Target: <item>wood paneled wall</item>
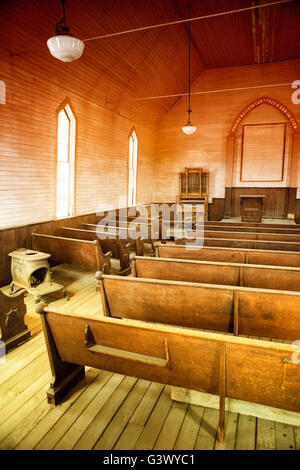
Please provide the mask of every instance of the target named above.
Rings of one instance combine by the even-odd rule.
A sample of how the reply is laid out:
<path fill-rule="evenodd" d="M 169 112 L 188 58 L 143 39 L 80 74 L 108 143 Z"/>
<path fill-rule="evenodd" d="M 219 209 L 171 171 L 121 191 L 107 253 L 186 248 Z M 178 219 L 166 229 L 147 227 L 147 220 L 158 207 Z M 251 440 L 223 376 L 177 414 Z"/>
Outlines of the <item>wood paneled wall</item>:
<path fill-rule="evenodd" d="M 225 205 L 225 199 L 223 198 L 213 198 L 211 203 L 208 204 L 208 220 L 217 221 L 223 220 L 222 219 L 224 215 Z"/>
<path fill-rule="evenodd" d="M 264 202 L 264 216 L 269 217 L 286 217 L 288 212 L 289 188 L 266 188 L 244 187 L 240 187 L 236 188 L 232 188 L 232 216 L 236 217 L 240 216 L 240 195 L 245 194 L 251 195 L 260 194 L 265 195 Z"/>
<path fill-rule="evenodd" d="M 6 104 L 0 105 L 0 229 L 47 221 L 54 219 L 55 183 L 55 162 L 56 110 L 66 97 L 66 92 L 59 82 L 59 76 L 54 77 L 58 84 L 54 85 L 36 77 L 18 67 L 0 61 L 1 71 L 0 78 L 6 82 Z M 140 124 L 127 116 L 119 115 L 85 99 L 74 93 L 67 93 L 77 118 L 75 215 L 82 215 L 96 212 L 103 205 L 124 206 L 127 194 L 128 150 L 128 137 L 131 129 L 135 126 L 139 141 L 138 164 L 138 202 L 151 202 L 152 194 L 153 158 L 156 133 L 154 127 Z"/>
<path fill-rule="evenodd" d="M 300 224 L 300 199 L 298 199 L 296 200 L 295 209 L 295 222 L 298 224 Z"/>
<path fill-rule="evenodd" d="M 154 201 L 175 201 L 178 193 L 178 172 L 183 170 L 185 166 L 196 167 L 201 167 L 209 171 L 210 176 L 209 185 L 210 189 L 209 202 L 216 198 L 225 198 L 225 185 L 227 146 L 227 137 L 234 120 L 241 110 L 249 103 L 262 96 L 269 96 L 283 103 L 294 115 L 298 122 L 300 121 L 300 105 L 293 104 L 291 98 L 293 90 L 290 84 L 300 76 L 300 60 L 272 64 L 209 70 L 204 71 L 194 83 L 191 91 L 201 93 L 191 96 L 191 106 L 192 110 L 191 119 L 197 130 L 194 135 L 187 136 L 182 133 L 181 128 L 186 121 L 187 97 L 183 97 L 164 117 L 159 128 L 155 164 L 155 176 Z M 264 104 L 257 108 L 256 114 L 248 115 L 248 121 L 269 122 L 275 118 L 285 123 L 285 118 L 280 116 L 280 112 Z M 236 184 L 236 179 L 234 186 L 272 187 L 276 186 L 289 187 L 289 171 L 290 159 L 286 157 L 284 182 L 278 184 L 270 183 L 251 184 L 243 183 Z M 286 151 L 289 158 L 291 153 L 291 143 L 289 139 Z M 300 171 L 298 177 L 298 189 L 300 186 Z M 278 87 L 268 85 L 284 84 Z M 270 157 L 270 165 L 273 163 Z M 277 208 L 277 212 L 282 211 Z M 219 92 L 215 90 L 224 90 Z"/>

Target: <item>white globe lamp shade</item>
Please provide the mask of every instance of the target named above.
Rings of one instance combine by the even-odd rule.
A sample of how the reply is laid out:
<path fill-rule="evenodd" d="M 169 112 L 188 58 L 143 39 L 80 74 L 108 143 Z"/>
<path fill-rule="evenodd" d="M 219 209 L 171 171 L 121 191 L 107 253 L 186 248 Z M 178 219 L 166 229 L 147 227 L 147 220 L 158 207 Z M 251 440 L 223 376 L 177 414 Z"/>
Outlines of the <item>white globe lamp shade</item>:
<path fill-rule="evenodd" d="M 195 133 L 197 129 L 197 127 L 192 125 L 192 124 L 189 123 L 187 124 L 183 127 L 182 126 L 182 131 L 187 135 L 191 135 Z"/>
<path fill-rule="evenodd" d="M 47 45 L 52 56 L 64 62 L 71 62 L 78 59 L 82 56 L 85 45 L 81 40 L 74 37 L 70 35 L 65 35 L 61 34 L 52 37 L 47 40 Z"/>

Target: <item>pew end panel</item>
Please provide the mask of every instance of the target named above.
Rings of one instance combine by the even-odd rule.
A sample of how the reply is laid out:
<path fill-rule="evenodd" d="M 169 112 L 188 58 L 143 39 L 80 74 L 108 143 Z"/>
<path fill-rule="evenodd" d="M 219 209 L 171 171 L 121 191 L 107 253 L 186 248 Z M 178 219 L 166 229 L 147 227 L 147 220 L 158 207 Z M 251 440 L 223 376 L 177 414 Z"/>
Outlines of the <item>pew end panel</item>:
<path fill-rule="evenodd" d="M 215 286 L 212 295 L 208 288 L 210 286 L 193 283 L 129 277 L 123 278 L 116 276 L 103 275 L 101 280 L 107 303 L 110 316 L 116 318 L 124 318 L 173 325 L 231 333 L 234 329 L 233 300 L 234 294 L 232 289 Z"/>

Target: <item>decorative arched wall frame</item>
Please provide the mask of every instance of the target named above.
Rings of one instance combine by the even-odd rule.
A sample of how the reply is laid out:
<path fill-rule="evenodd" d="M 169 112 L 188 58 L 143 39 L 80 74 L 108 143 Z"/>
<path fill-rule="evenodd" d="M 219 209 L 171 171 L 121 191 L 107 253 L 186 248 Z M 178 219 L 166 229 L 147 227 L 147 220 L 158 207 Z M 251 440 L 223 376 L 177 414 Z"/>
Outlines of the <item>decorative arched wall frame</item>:
<path fill-rule="evenodd" d="M 257 107 L 263 104 L 267 104 L 272 106 L 282 112 L 289 122 L 291 126 L 293 138 L 293 152 L 292 157 L 289 190 L 287 210 L 287 216 L 292 219 L 294 218 L 297 187 L 297 180 L 298 160 L 300 157 L 300 126 L 292 112 L 289 111 L 287 107 L 275 99 L 268 97 L 260 97 L 243 108 L 234 121 L 230 129 L 227 140 L 227 157 L 226 172 L 225 195 L 225 208 L 224 217 L 232 217 L 232 211 L 233 199 L 232 195 L 234 148 L 236 133 L 239 125 L 248 114 Z"/>

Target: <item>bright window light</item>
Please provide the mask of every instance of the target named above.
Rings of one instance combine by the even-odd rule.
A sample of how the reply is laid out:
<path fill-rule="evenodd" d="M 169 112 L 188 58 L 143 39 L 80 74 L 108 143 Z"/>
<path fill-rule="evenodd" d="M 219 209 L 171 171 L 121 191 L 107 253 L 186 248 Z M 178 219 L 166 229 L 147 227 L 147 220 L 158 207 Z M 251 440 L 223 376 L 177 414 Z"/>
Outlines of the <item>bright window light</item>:
<path fill-rule="evenodd" d="M 136 196 L 137 174 L 137 163 L 138 145 L 138 141 L 137 136 L 135 131 L 133 130 L 129 138 L 129 162 L 128 185 L 128 206 L 130 207 L 136 205 Z"/>
<path fill-rule="evenodd" d="M 57 156 L 56 179 L 56 218 L 62 218 L 74 215 L 74 177 L 75 141 L 75 127 L 76 123 L 75 118 L 69 105 L 67 105 L 58 113 L 57 126 Z"/>

